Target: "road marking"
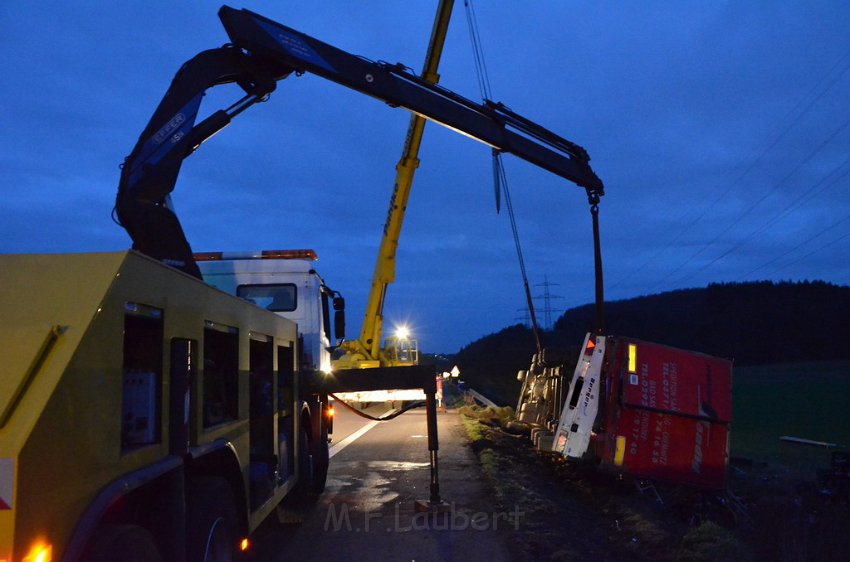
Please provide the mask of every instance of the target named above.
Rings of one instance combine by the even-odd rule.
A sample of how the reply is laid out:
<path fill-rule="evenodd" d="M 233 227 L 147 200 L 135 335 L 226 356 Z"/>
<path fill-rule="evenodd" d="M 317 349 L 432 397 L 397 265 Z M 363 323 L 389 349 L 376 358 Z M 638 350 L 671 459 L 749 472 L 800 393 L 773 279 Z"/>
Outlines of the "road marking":
<path fill-rule="evenodd" d="M 330 448 L 329 453 L 329 458 L 331 458 L 364 434 L 370 430 L 380 422 L 377 421 L 372 421 L 367 424 L 358 430 Z"/>
<path fill-rule="evenodd" d="M 371 421 L 358 430 L 334 445 L 329 450 L 329 458 L 331 458 L 340 452 L 349 445 L 380 423 L 379 421 Z M 389 410 L 378 417 L 382 417 L 395 411 L 396 410 Z"/>

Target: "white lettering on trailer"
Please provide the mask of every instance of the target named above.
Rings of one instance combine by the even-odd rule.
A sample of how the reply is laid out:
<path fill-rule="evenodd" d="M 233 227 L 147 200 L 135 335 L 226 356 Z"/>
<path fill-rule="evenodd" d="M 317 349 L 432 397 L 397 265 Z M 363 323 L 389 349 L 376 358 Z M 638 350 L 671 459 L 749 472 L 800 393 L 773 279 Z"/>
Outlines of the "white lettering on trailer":
<path fill-rule="evenodd" d="M 701 466 L 704 454 L 703 451 L 708 439 L 708 431 L 710 431 L 710 424 L 705 421 L 699 421 L 696 427 L 694 446 L 694 455 L 691 468 L 694 473 L 699 474 L 701 471 Z"/>
<path fill-rule="evenodd" d="M 661 405 L 663 409 L 675 412 L 679 412 L 678 395 L 678 364 L 666 362 L 662 366 L 662 398 Z"/>
<path fill-rule="evenodd" d="M 651 455 L 651 462 L 656 465 L 667 465 L 668 461 L 671 437 L 669 431 L 672 422 L 669 416 L 665 415 L 658 415 L 655 419 L 654 433 Z"/>
<path fill-rule="evenodd" d="M 648 364 L 644 363 L 641 368 L 641 378 L 640 385 L 641 399 L 641 403 L 644 407 L 649 405 L 649 397 Z"/>
<path fill-rule="evenodd" d="M 586 416 L 591 413 L 587 411 L 592 399 L 595 400 L 595 395 L 593 394 L 596 378 L 594 377 L 589 377 L 587 380 L 587 389 L 584 395 L 584 398 L 582 414 Z M 595 409 L 592 413 L 595 415 Z"/>

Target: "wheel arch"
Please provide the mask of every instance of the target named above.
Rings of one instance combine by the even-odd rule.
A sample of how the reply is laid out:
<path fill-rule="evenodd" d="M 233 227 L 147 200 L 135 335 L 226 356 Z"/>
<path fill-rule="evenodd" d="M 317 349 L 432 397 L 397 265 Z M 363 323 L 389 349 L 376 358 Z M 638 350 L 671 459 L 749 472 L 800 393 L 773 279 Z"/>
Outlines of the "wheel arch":
<path fill-rule="evenodd" d="M 190 451 L 191 459 L 188 463 L 186 471 L 187 486 L 190 479 L 217 477 L 224 479 L 232 489 L 239 526 L 239 530 L 243 535 L 247 535 L 249 531 L 248 509 L 249 505 L 247 492 L 238 455 L 233 445 L 228 442 L 216 442 L 207 446 Z"/>
<path fill-rule="evenodd" d="M 129 524 L 138 525 L 150 531 L 163 557 L 170 560 L 180 560 L 182 549 L 176 547 L 185 532 L 182 496 L 183 488 L 183 458 L 170 456 L 115 479 L 100 490 L 79 517 L 60 559 L 64 561 L 75 561 L 83 558 L 86 551 L 91 545 L 101 525 Z"/>

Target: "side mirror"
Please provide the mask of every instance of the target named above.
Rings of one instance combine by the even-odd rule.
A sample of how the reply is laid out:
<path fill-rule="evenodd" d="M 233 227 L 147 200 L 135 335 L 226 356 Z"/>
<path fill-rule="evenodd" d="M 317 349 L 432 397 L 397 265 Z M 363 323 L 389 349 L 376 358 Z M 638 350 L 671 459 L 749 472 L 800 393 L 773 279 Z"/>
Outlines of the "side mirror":
<path fill-rule="evenodd" d="M 334 335 L 337 340 L 341 340 L 345 338 L 345 303 L 344 298 L 340 296 L 333 297 L 334 319 Z"/>

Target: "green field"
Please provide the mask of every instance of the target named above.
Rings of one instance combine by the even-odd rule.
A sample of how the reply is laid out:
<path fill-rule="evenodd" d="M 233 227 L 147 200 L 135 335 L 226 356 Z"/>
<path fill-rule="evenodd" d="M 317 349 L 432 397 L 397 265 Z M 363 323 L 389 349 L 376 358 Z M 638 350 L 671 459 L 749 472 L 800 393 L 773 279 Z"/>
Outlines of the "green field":
<path fill-rule="evenodd" d="M 829 466 L 830 451 L 824 448 L 780 442 L 780 436 L 791 436 L 837 444 L 844 450 L 850 449 L 850 362 L 826 363 L 735 368 L 733 377 L 733 420 L 731 436 L 731 451 L 733 457 L 744 457 L 756 460 L 777 461 L 787 465 L 805 470 Z"/>

